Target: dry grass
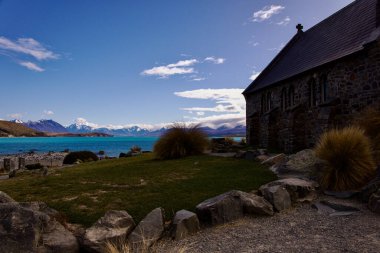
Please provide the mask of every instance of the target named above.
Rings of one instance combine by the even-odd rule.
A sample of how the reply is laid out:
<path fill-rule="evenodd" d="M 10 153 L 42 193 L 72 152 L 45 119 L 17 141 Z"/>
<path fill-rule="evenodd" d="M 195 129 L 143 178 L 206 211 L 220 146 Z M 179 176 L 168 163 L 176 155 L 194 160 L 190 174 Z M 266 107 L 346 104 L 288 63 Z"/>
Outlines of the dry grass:
<path fill-rule="evenodd" d="M 366 135 L 370 138 L 373 149 L 373 151 L 374 157 L 377 163 L 380 164 L 380 104 L 378 104 L 378 105 L 364 109 L 358 116 L 355 120 L 354 123 L 356 125 L 363 129 L 364 129 Z"/>
<path fill-rule="evenodd" d="M 182 124 L 174 124 L 156 143 L 154 147 L 154 153 L 157 159 L 174 159 L 192 155 L 197 155 L 202 154 L 209 145 L 209 140 L 208 142 L 207 136 L 199 127 L 199 125 L 196 125 L 188 127 Z"/>
<path fill-rule="evenodd" d="M 317 157 L 327 161 L 328 165 L 320 175 L 320 184 L 325 189 L 340 191 L 349 190 L 355 190 L 360 188 L 370 181 L 375 176 L 375 163 L 372 156 L 371 149 L 371 145 L 369 140 L 365 135 L 363 130 L 357 127 L 347 127 L 340 130 L 337 129 L 328 131 L 322 135 L 315 149 Z"/>

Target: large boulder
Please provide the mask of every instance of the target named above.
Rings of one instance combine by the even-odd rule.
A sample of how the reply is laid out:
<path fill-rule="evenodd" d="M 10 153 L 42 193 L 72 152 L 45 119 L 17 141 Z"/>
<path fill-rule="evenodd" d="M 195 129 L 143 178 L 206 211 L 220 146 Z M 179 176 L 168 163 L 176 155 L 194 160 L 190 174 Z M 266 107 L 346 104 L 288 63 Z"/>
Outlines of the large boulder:
<path fill-rule="evenodd" d="M 281 177 L 289 177 L 296 176 L 302 178 L 316 178 L 326 166 L 326 162 L 320 159 L 316 156 L 314 151 L 310 149 L 306 149 L 294 154 L 289 156 L 287 161 L 273 165 L 271 169 L 273 171 Z"/>
<path fill-rule="evenodd" d="M 111 210 L 109 211 L 89 228 L 86 230 L 83 241 L 83 247 L 90 252 L 103 252 L 106 242 L 116 242 L 124 241 L 135 226 L 133 219 L 126 211 Z"/>
<path fill-rule="evenodd" d="M 14 202 L 12 203 L 17 202 L 10 197 L 10 196 L 5 193 L 1 191 L 0 192 L 0 204 L 3 203 L 10 203 Z"/>
<path fill-rule="evenodd" d="M 181 210 L 177 212 L 176 213 L 173 220 L 172 229 L 171 233 L 173 238 L 177 240 L 180 240 L 191 234 L 195 233 L 200 230 L 200 227 L 198 218 L 196 214 L 192 212 L 185 210 Z"/>
<path fill-rule="evenodd" d="M 70 252 L 79 252 L 79 247 L 76 238 L 64 227 L 53 218 L 46 214 L 23 206 L 17 203 L 4 203 L 0 205 L 0 252 L 55 252 L 59 253 Z"/>
<path fill-rule="evenodd" d="M 287 209 L 291 207 L 291 199 L 289 194 L 285 187 L 281 185 L 276 185 L 274 186 L 264 187 L 260 188 L 260 192 L 266 200 L 270 202 L 272 204 L 276 211 L 281 211 Z"/>
<path fill-rule="evenodd" d="M 380 189 L 375 193 L 373 193 L 369 199 L 368 206 L 370 210 L 376 213 L 379 213 L 380 215 Z"/>
<path fill-rule="evenodd" d="M 273 215 L 273 209 L 270 203 L 265 200 L 265 199 L 254 194 L 242 192 L 242 191 L 233 190 L 217 196 L 206 200 L 202 202 L 196 206 L 196 212 L 200 221 L 208 225 L 213 225 L 222 224 L 242 217 L 246 214 L 253 215 Z"/>
<path fill-rule="evenodd" d="M 148 250 L 150 246 L 152 246 L 157 240 L 161 238 L 162 234 L 164 231 L 164 214 L 163 209 L 159 207 L 151 211 L 137 226 L 129 236 L 128 239 L 129 244 L 133 252 L 144 252 Z"/>
<path fill-rule="evenodd" d="M 282 164 L 287 162 L 288 161 L 288 157 L 285 154 L 281 153 L 273 156 L 262 162 L 262 164 L 267 165 L 269 166 Z"/>
<path fill-rule="evenodd" d="M 298 202 L 302 202 L 306 201 L 310 202 L 314 200 L 317 196 L 316 188 L 320 186 L 317 185 L 319 184 L 314 181 L 296 178 L 287 178 L 283 179 L 277 180 L 266 184 L 260 187 L 259 190 L 260 192 L 264 192 L 268 190 L 264 189 L 269 187 L 276 186 L 283 186 L 288 192 L 290 196 L 292 203 Z"/>

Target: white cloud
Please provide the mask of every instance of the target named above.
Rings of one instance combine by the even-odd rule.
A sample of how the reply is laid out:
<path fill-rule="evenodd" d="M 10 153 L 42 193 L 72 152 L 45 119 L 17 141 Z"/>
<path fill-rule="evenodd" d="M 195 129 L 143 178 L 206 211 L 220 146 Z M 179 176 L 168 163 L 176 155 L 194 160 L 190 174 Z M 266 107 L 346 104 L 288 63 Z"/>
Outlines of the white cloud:
<path fill-rule="evenodd" d="M 196 77 L 191 80 L 193 81 L 202 81 L 206 79 L 207 78 L 200 77 Z"/>
<path fill-rule="evenodd" d="M 224 63 L 226 59 L 222 58 L 217 58 L 213 56 L 209 56 L 211 57 L 207 57 L 203 60 L 206 61 L 211 62 L 215 64 L 222 64 Z"/>
<path fill-rule="evenodd" d="M 186 60 L 178 61 L 177 63 L 169 64 L 165 66 L 160 66 L 145 70 L 140 74 L 145 75 L 158 76 L 161 78 L 167 78 L 168 76 L 177 75 L 190 74 L 195 72 L 194 69 L 189 67 L 199 62 L 195 59 L 189 59 L 191 60 Z"/>
<path fill-rule="evenodd" d="M 285 46 L 285 43 L 282 43 L 277 47 L 267 49 L 270 51 L 274 51 L 278 52 L 282 50 Z"/>
<path fill-rule="evenodd" d="M 180 108 L 183 110 L 193 114 L 194 111 L 197 116 L 195 117 L 186 117 L 192 120 L 193 123 L 199 123 L 205 126 L 215 128 L 219 127 L 223 125 L 233 126 L 240 125 L 245 125 L 245 101 L 242 95 L 243 89 L 199 89 L 197 90 L 192 90 L 173 93 L 177 96 L 185 98 L 209 100 L 214 101 L 216 105 L 213 107 L 198 107 Z M 216 114 L 204 117 L 200 117 L 205 115 L 205 112 L 216 113 Z"/>
<path fill-rule="evenodd" d="M 261 44 L 258 42 L 250 41 L 249 44 L 253 46 L 254 47 L 255 47 Z"/>
<path fill-rule="evenodd" d="M 42 72 L 46 70 L 40 67 L 36 64 L 32 62 L 26 61 L 22 61 L 18 63 L 20 64 L 20 65 L 25 67 L 30 70 L 36 71 L 37 72 Z"/>
<path fill-rule="evenodd" d="M 281 21 L 276 23 L 276 24 L 281 26 L 285 26 L 289 24 L 291 20 L 290 17 L 286 16 L 288 17 L 285 18 Z"/>
<path fill-rule="evenodd" d="M 5 37 L 1 36 L 0 39 L 0 48 L 4 50 L 31 56 L 38 60 L 42 60 L 57 59 L 59 58 L 59 55 L 54 53 L 43 46 L 39 42 L 32 38 L 20 38 L 16 40 L 18 41 L 13 41 Z"/>
<path fill-rule="evenodd" d="M 12 119 L 17 119 L 18 120 L 22 118 L 23 114 L 21 113 L 14 113 L 12 114 L 8 114 L 7 116 Z"/>
<path fill-rule="evenodd" d="M 272 5 L 270 6 L 266 6 L 262 9 L 258 11 L 254 12 L 252 19 L 253 22 L 262 22 L 262 21 L 270 19 L 273 15 L 279 14 L 285 7 L 284 7 L 280 5 Z"/>
<path fill-rule="evenodd" d="M 45 110 L 44 109 L 43 114 L 49 116 L 54 115 L 54 112 L 50 110 Z"/>
<path fill-rule="evenodd" d="M 261 72 L 259 72 L 253 71 L 253 72 L 249 79 L 253 81 L 259 76 Z"/>

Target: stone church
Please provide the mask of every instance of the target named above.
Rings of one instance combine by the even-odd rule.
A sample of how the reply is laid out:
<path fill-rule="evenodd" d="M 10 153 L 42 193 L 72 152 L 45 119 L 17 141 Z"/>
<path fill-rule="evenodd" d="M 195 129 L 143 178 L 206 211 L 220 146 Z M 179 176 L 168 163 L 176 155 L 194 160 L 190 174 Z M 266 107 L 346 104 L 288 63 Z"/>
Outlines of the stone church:
<path fill-rule="evenodd" d="M 354 114 L 366 107 L 380 102 L 380 0 L 357 0 L 304 32 L 301 24 L 297 25 L 297 32 L 294 36 L 253 82 L 243 92 L 246 102 L 247 140 L 250 145 L 276 149 L 291 152 L 314 146 L 320 134 L 329 129 L 347 124 Z"/>

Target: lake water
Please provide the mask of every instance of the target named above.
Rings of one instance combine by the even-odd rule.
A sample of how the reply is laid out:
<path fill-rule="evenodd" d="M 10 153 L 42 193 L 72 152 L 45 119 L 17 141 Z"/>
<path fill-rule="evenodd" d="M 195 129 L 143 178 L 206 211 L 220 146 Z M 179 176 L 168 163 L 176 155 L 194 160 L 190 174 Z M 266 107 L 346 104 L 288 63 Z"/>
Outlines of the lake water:
<path fill-rule="evenodd" d="M 131 147 L 135 145 L 140 147 L 145 151 L 151 151 L 158 138 L 156 137 L 34 137 L 30 138 L 26 137 L 15 137 L 13 138 L 0 138 L 0 155 L 7 154 L 15 154 L 28 152 L 32 150 L 38 153 L 53 151 L 58 152 L 67 149 L 71 151 L 89 150 L 97 153 L 101 150 L 105 151 L 106 155 L 111 156 L 118 156 L 120 152 L 128 152 Z"/>

